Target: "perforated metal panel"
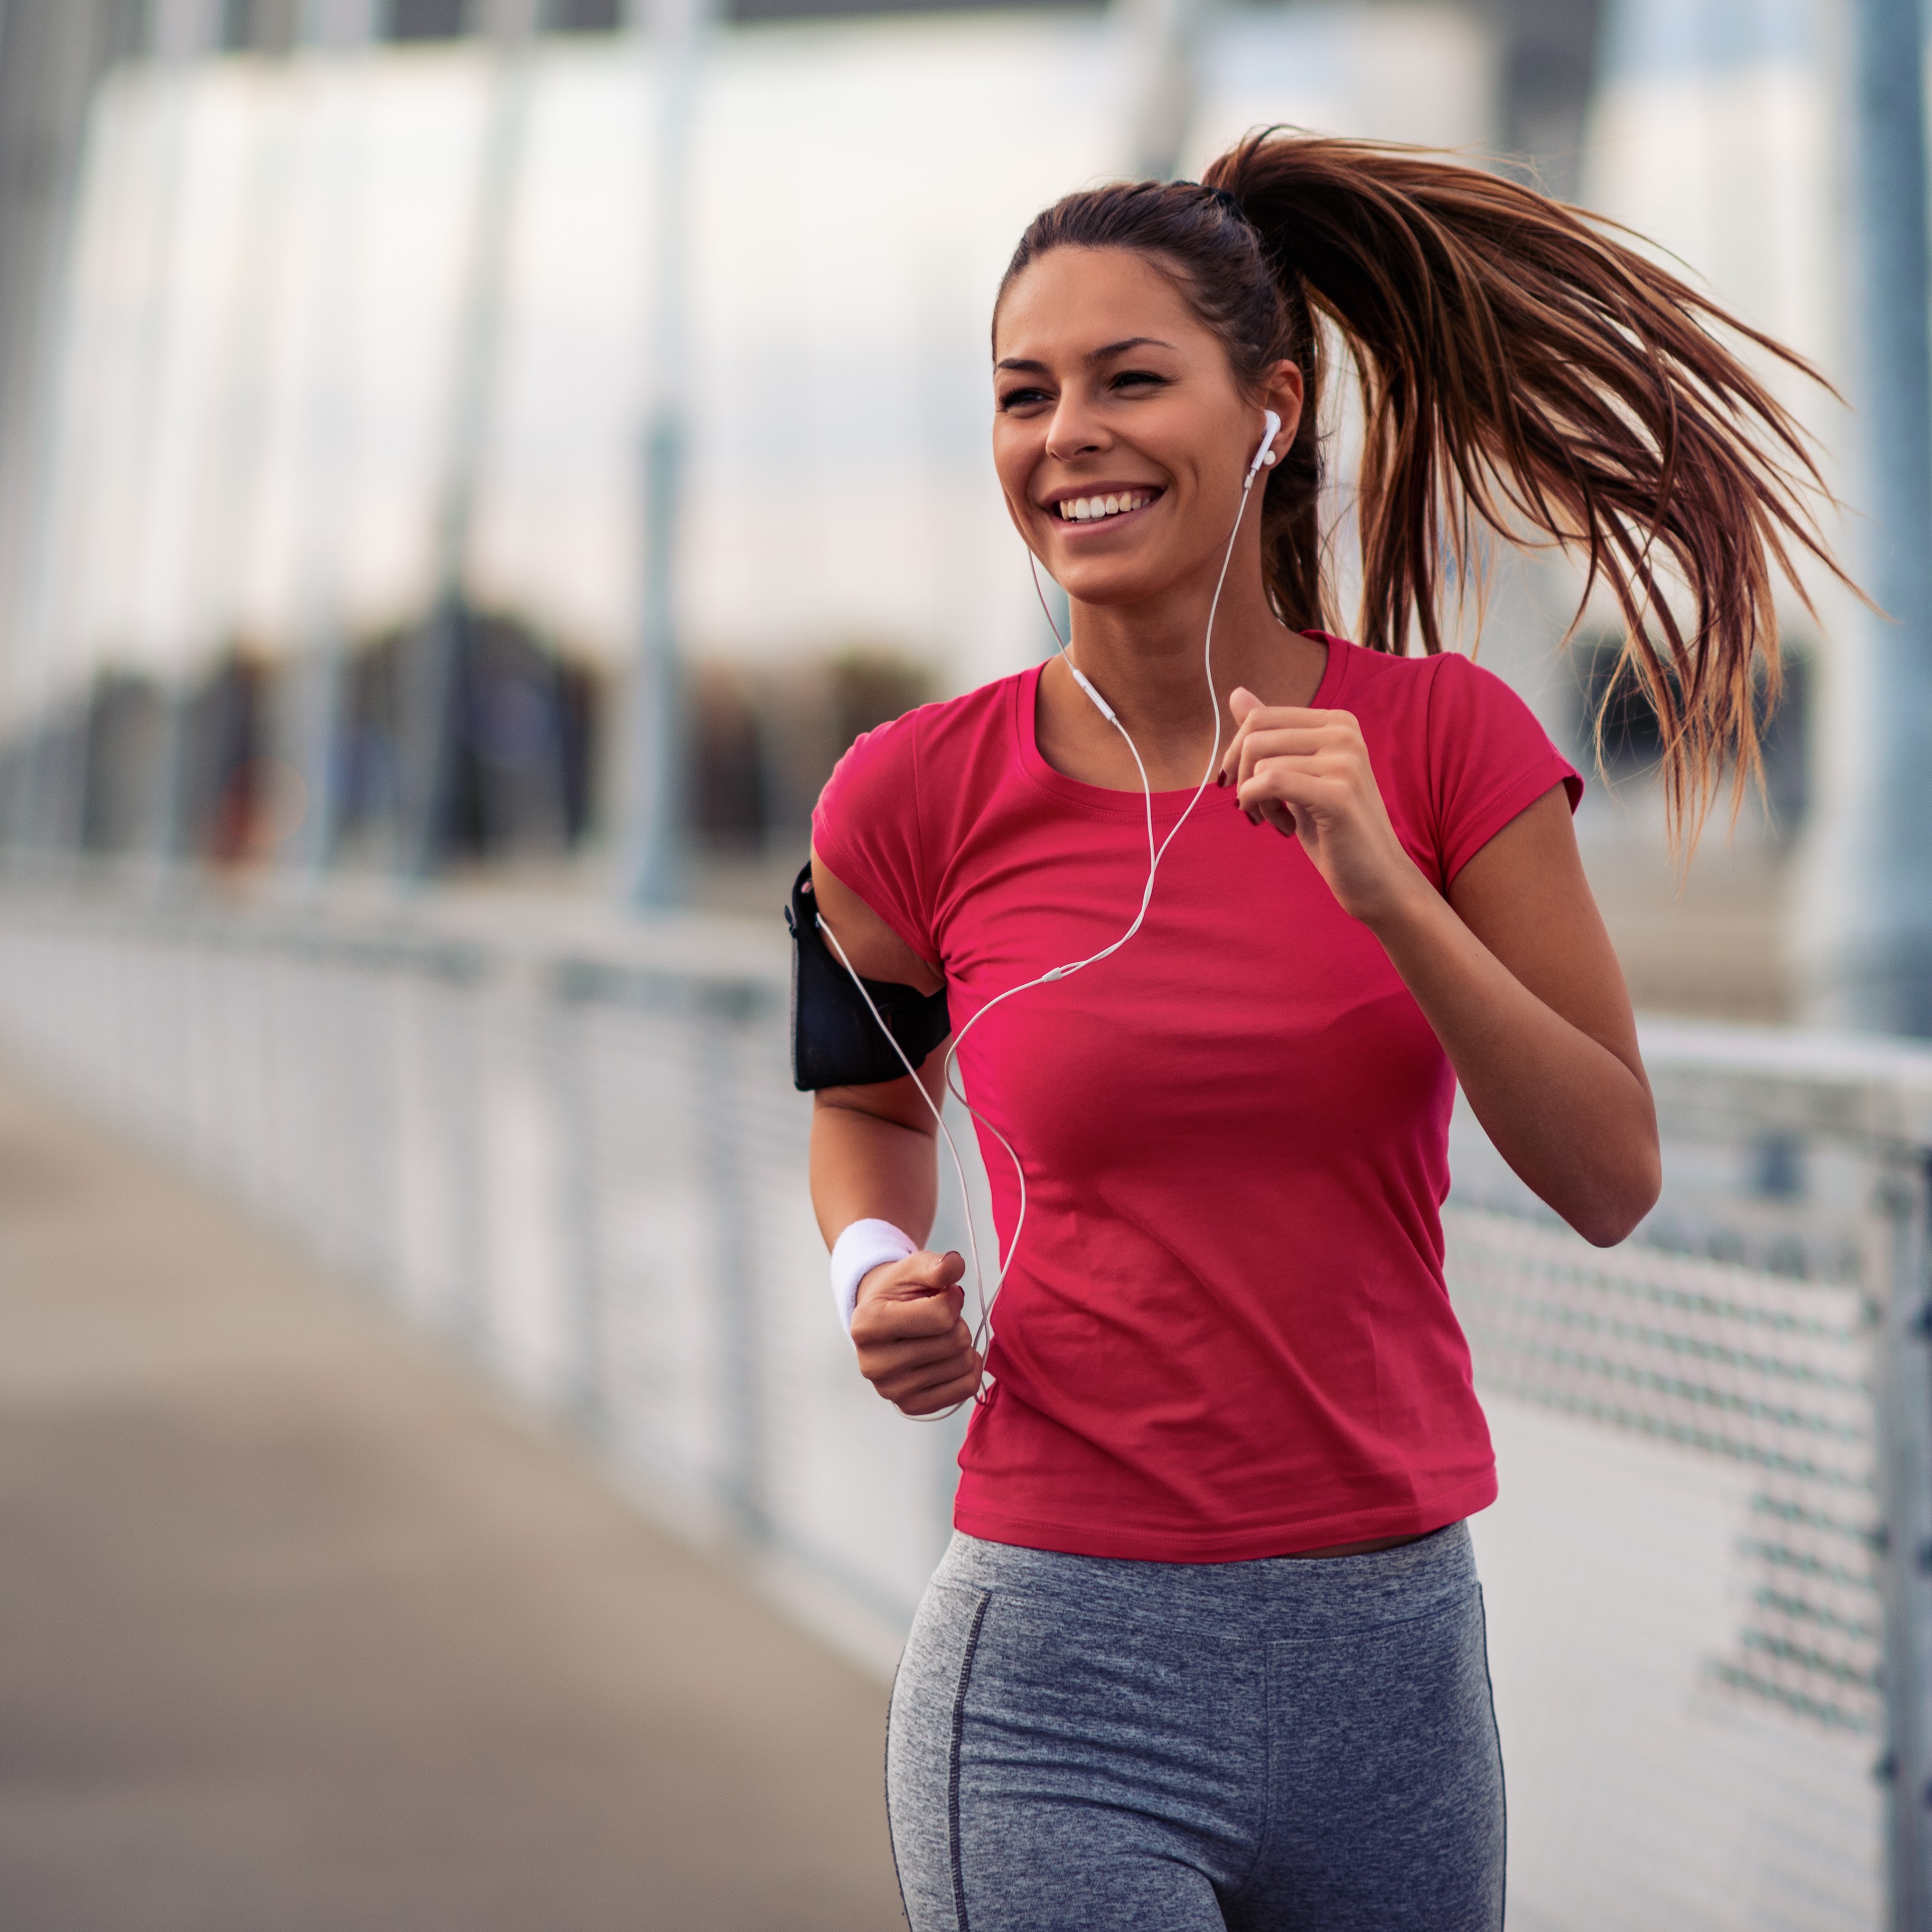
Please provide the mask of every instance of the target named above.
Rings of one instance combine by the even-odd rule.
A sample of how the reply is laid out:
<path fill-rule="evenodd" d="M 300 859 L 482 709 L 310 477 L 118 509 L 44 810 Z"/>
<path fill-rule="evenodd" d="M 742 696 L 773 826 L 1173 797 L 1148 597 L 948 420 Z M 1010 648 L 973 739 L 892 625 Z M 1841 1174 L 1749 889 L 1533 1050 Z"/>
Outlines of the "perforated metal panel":
<path fill-rule="evenodd" d="M 1498 1442 L 1502 1500 L 1478 1526 L 1479 1554 L 1503 1639 L 1495 1645 L 1499 1712 L 1517 1810 L 1512 1887 L 1517 1918 L 1559 1927 L 1869 1927 L 1878 1923 L 1883 1871 L 1882 1519 L 1872 1376 L 1875 1310 L 1860 1282 L 1810 1282 L 1635 1244 L 1599 1253 L 1567 1232 L 1498 1213 L 1451 1208 L 1445 1216 L 1450 1280 Z"/>

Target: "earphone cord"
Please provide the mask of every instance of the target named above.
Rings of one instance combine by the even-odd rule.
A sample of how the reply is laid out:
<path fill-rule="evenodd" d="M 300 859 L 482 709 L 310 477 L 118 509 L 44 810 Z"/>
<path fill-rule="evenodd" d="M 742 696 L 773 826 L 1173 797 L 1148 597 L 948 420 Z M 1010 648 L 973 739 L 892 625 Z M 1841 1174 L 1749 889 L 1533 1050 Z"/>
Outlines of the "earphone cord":
<path fill-rule="evenodd" d="M 1017 1247 L 1027 1209 L 1024 1172 L 1009 1142 L 960 1096 L 955 1094 L 970 1117 L 996 1138 L 1013 1162 L 1019 1186 L 1019 1209 L 1012 1240 L 998 1265 L 993 1298 L 987 1295 L 968 1185 L 961 1156 L 939 1106 L 917 1076 L 917 1070 L 886 1024 L 831 926 L 818 914 L 816 921 L 860 992 L 866 1006 L 910 1076 L 932 1114 L 954 1166 L 963 1207 L 968 1244 L 974 1274 L 977 1316 L 972 1334 L 972 1346 L 980 1352 L 982 1363 L 982 1382 L 972 1396 L 935 1414 L 909 1418 L 918 1421 L 940 1421 L 957 1414 L 967 1402 L 983 1400 L 984 1362 L 991 1332 L 991 1304 Z M 948 1057 L 948 1090 L 951 1090 Z"/>
<path fill-rule="evenodd" d="M 820 916 L 817 920 L 864 1000 L 866 1005 L 920 1092 L 947 1147 L 958 1180 L 974 1276 L 978 1318 L 973 1331 L 973 1345 L 982 1359 L 982 1381 L 973 1396 L 938 1414 L 913 1420 L 945 1420 L 970 1402 L 984 1401 L 985 1363 L 990 1347 L 992 1310 L 1019 1245 L 1028 1208 L 1025 1171 L 1010 1141 L 969 1103 L 954 1078 L 959 1050 L 970 1032 L 996 1007 L 1021 992 L 1066 978 L 1116 953 L 1139 931 L 1148 914 L 1159 865 L 1213 778 L 1220 760 L 1221 725 L 1212 672 L 1212 637 L 1215 617 L 1256 471 L 1251 468 L 1242 485 L 1241 505 L 1226 550 L 1209 610 L 1203 655 L 1215 733 L 1210 760 L 1195 793 L 1157 848 L 1154 842 L 1150 779 L 1132 736 L 1108 706 L 1100 706 L 1132 754 L 1143 786 L 1150 864 L 1140 905 L 1130 925 L 1118 939 L 1084 959 L 1061 965 L 1008 989 L 986 1002 L 953 1037 L 942 1068 L 944 1088 L 974 1121 L 996 1138 L 1012 1164 L 1018 1188 L 1018 1204 L 1012 1236 L 998 1261 L 992 1293 L 987 1294 L 963 1163 L 940 1110 L 881 1015 L 834 932 Z M 1082 688 L 1095 695 L 1073 664 L 1068 640 L 1061 637 L 1040 583 L 1037 560 L 1030 554 L 1036 593 L 1063 657 Z"/>

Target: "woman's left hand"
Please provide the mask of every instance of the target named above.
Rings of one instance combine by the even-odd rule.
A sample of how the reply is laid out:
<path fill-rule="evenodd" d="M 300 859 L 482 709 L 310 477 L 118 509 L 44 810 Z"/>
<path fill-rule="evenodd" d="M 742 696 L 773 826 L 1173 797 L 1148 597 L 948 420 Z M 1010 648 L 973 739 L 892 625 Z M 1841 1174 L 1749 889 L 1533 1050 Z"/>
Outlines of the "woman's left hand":
<path fill-rule="evenodd" d="M 1238 784 L 1237 802 L 1251 820 L 1298 838 L 1346 912 L 1371 926 L 1391 915 L 1424 880 L 1394 832 L 1356 717 L 1343 710 L 1266 706 L 1245 688 L 1237 688 L 1229 700 L 1237 730 L 1222 762 L 1217 783 Z"/>

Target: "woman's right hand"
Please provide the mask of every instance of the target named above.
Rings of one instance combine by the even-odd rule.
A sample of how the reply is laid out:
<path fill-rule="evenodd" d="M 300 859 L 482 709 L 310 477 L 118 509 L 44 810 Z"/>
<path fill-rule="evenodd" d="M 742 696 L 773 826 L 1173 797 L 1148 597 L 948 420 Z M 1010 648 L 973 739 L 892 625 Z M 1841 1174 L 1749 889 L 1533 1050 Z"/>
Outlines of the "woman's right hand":
<path fill-rule="evenodd" d="M 929 1414 L 956 1406 L 976 1393 L 983 1365 L 963 1316 L 964 1262 L 958 1253 L 924 1251 L 871 1270 L 860 1281 L 850 1331 L 861 1372 L 880 1394 L 910 1417 Z"/>

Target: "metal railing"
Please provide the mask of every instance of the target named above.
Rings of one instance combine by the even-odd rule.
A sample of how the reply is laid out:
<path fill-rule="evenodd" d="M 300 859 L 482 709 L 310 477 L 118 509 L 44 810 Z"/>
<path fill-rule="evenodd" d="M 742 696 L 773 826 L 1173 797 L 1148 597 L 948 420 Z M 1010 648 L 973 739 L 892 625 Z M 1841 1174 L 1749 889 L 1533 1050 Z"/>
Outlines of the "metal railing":
<path fill-rule="evenodd" d="M 1458 1118 L 1448 1232 L 1450 1276 L 1498 1447 L 1503 1499 L 1476 1522 L 1510 1787 L 1511 1927 L 1567 1932 L 1924 1925 L 1932 1607 L 1932 1377 L 1925 1332 L 1932 1052 L 1769 1031 L 1651 1026 L 1645 1040 L 1667 1140 L 1666 1197 L 1637 1236 L 1613 1251 L 1591 1250 L 1526 1195 L 1466 1118 Z M 584 1432 L 649 1507 L 730 1554 L 822 1634 L 877 1669 L 887 1669 L 945 1534 L 960 1425 L 909 1426 L 859 1382 L 832 1317 L 803 1174 L 810 1105 L 788 1082 L 783 934 L 697 920 L 546 938 L 555 921 L 392 912 L 243 910 L 0 894 L 0 1034 L 63 1088 L 229 1191 Z"/>

